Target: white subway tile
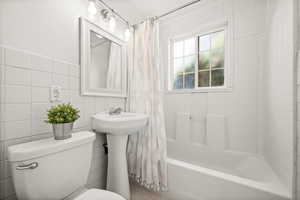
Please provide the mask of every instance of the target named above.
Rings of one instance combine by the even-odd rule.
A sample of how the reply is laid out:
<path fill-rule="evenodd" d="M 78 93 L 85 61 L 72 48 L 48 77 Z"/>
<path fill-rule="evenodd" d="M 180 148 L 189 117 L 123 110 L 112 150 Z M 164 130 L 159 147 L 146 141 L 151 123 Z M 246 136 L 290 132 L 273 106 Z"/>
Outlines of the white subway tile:
<path fill-rule="evenodd" d="M 121 107 L 124 111 L 124 104 L 125 106 L 124 102 L 125 103 L 124 99 L 120 98 L 110 98 L 105 100 L 108 101 L 108 108 L 113 107 Z M 103 99 L 102 100 L 103 102 Z"/>
<path fill-rule="evenodd" d="M 42 139 L 53 138 L 54 136 L 52 132 L 48 132 L 50 133 L 45 133 L 34 135 L 31 136 L 32 141 L 41 140 Z"/>
<path fill-rule="evenodd" d="M 88 117 L 93 115 L 96 114 L 96 102 L 94 98 L 86 98 L 85 101 L 85 109 L 84 107 L 86 115 Z"/>
<path fill-rule="evenodd" d="M 0 47 L 0 65 L 4 64 L 4 48 L 2 47 Z"/>
<path fill-rule="evenodd" d="M 48 111 L 51 107 L 51 104 L 49 103 L 32 103 L 32 108 L 31 112 L 32 116 L 32 119 L 42 119 L 46 118 L 47 114 L 47 109 Z"/>
<path fill-rule="evenodd" d="M 4 84 L 5 80 L 5 67 L 0 65 L 0 85 Z"/>
<path fill-rule="evenodd" d="M 1 119 L 0 121 L 8 121 L 25 120 L 29 120 L 31 116 L 30 114 L 31 112 L 31 104 L 27 103 L 25 105 L 25 103 L 23 104 L 1 104 Z"/>
<path fill-rule="evenodd" d="M 27 137 L 31 135 L 30 126 L 31 128 L 30 121 L 31 120 L 27 120 L 23 121 L 15 121 L 3 122 L 4 126 L 4 130 L 5 140 L 15 139 L 18 138 Z"/>
<path fill-rule="evenodd" d="M 30 87 L 22 86 L 17 86 L 5 85 L 7 86 L 3 86 L 4 93 L 3 98 L 3 102 L 6 103 L 29 103 L 31 100 L 31 89 Z"/>
<path fill-rule="evenodd" d="M 4 103 L 5 101 L 5 86 L 0 84 L 0 103 Z"/>
<path fill-rule="evenodd" d="M 92 129 L 87 126 L 83 126 L 85 127 L 73 128 L 73 129 L 72 133 L 75 134 L 78 132 L 85 131 L 89 131 Z"/>
<path fill-rule="evenodd" d="M 52 77 L 51 73 L 47 72 L 36 71 L 32 71 L 32 86 L 33 86 L 50 87 L 52 83 Z"/>
<path fill-rule="evenodd" d="M 297 85 L 297 102 L 300 102 L 300 85 Z"/>
<path fill-rule="evenodd" d="M 109 106 L 109 104 L 107 98 L 100 98 L 102 99 L 98 98 L 100 99 L 96 99 L 96 112 L 101 112 L 107 110 L 108 110 Z"/>
<path fill-rule="evenodd" d="M 83 102 L 84 100 L 85 99 L 81 96 L 79 91 L 77 91 L 73 90 L 75 91 L 70 91 L 70 102 L 73 103 Z"/>
<path fill-rule="evenodd" d="M 59 74 L 65 75 L 69 75 L 69 64 L 56 61 L 54 61 L 54 67 L 53 72 Z"/>
<path fill-rule="evenodd" d="M 85 112 L 85 103 L 83 102 L 72 102 L 73 106 L 81 111 L 79 112 L 80 118 L 78 120 L 77 119 L 74 125 L 74 128 L 79 128 L 88 126 L 88 120 L 87 122 L 85 115 L 86 117 Z"/>
<path fill-rule="evenodd" d="M 80 116 L 80 118 L 79 119 L 75 121 L 74 126 L 74 128 L 78 128 L 85 127 L 89 125 L 88 120 L 86 120 L 85 115 L 83 111 L 81 111 Z"/>
<path fill-rule="evenodd" d="M 5 140 L 4 131 L 4 123 L 1 123 L 0 121 L 0 141 L 4 141 Z"/>
<path fill-rule="evenodd" d="M 12 67 L 7 66 L 6 68 L 5 66 L 5 84 L 18 85 L 30 85 L 31 83 L 31 72 L 30 70 L 18 68 Z"/>
<path fill-rule="evenodd" d="M 297 83 L 299 86 L 300 82 L 300 67 L 298 66 L 297 69 Z M 299 64 L 297 64 L 300 65 L 300 55 L 297 57 L 299 57 L 299 61 L 298 59 Z"/>
<path fill-rule="evenodd" d="M 12 49 L 7 49 L 6 47 L 5 52 L 5 64 L 11 66 L 15 66 L 19 67 L 30 68 L 29 63 L 29 55 L 26 53 L 21 51 L 17 51 Z"/>
<path fill-rule="evenodd" d="M 80 77 L 80 66 L 76 65 L 70 65 L 70 76 L 79 77 Z"/>
<path fill-rule="evenodd" d="M 32 68 L 32 69 L 37 70 L 49 72 L 52 72 L 53 70 L 53 61 L 51 59 L 44 57 L 35 55 L 31 55 L 30 58 L 30 64 Z"/>
<path fill-rule="evenodd" d="M 80 112 L 83 112 L 85 109 L 85 103 L 83 102 L 72 102 L 72 105 L 76 108 L 80 110 Z"/>
<path fill-rule="evenodd" d="M 52 128 L 51 124 L 45 122 L 45 119 L 33 119 L 32 122 L 32 135 L 35 135 L 48 133 L 52 132 Z"/>
<path fill-rule="evenodd" d="M 73 77 L 71 77 L 69 78 L 70 82 L 70 90 L 79 90 L 80 86 L 80 82 L 79 78 Z"/>
<path fill-rule="evenodd" d="M 49 102 L 50 91 L 48 87 L 44 88 L 40 87 L 32 87 L 32 102 L 36 103 L 39 102 Z"/>
<path fill-rule="evenodd" d="M 300 102 L 298 102 L 297 105 L 297 121 L 300 121 Z"/>
<path fill-rule="evenodd" d="M 53 85 L 61 86 L 63 90 L 64 89 L 69 89 L 69 77 L 67 76 L 57 74 L 53 74 Z"/>
<path fill-rule="evenodd" d="M 70 91 L 68 90 L 62 90 L 61 93 L 61 102 L 64 103 L 69 103 L 70 101 Z"/>

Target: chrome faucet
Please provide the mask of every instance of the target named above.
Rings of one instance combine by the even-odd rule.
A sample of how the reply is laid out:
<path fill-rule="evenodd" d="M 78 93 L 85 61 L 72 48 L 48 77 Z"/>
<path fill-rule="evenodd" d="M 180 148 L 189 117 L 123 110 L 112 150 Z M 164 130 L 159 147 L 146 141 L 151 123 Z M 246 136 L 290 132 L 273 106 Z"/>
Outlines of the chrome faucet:
<path fill-rule="evenodd" d="M 120 107 L 111 107 L 108 112 L 110 116 L 111 115 L 117 115 L 121 114 L 122 110 L 122 108 Z"/>

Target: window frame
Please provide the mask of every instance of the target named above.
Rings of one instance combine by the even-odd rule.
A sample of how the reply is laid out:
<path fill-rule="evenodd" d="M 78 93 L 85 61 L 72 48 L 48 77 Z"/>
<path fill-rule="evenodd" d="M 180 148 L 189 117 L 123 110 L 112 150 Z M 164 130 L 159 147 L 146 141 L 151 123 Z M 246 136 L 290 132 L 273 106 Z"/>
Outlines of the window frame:
<path fill-rule="evenodd" d="M 195 93 L 200 92 L 198 93 L 205 92 L 232 92 L 232 75 L 231 70 L 232 72 L 231 59 L 231 48 L 232 38 L 228 28 L 228 22 L 223 23 L 225 22 L 214 25 L 208 26 L 197 32 L 173 37 L 169 39 L 169 49 L 168 56 L 169 54 L 168 63 L 168 82 L 167 93 Z M 220 31 L 224 31 L 224 86 L 220 86 L 198 87 L 198 63 L 199 59 L 198 58 L 199 54 L 198 47 L 198 38 L 205 35 L 212 34 Z M 173 87 L 174 77 L 175 79 L 174 72 L 174 43 L 178 41 L 183 41 L 190 38 L 195 38 L 195 54 L 196 58 L 194 70 L 195 76 L 195 88 L 191 88 L 175 89 Z M 211 73 L 211 69 L 208 71 Z"/>

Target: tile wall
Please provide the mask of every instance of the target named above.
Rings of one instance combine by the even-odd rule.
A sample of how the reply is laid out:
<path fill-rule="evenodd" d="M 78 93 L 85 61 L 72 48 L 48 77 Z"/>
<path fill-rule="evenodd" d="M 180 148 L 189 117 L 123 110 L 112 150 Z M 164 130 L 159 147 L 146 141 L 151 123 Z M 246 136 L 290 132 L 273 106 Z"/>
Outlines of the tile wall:
<path fill-rule="evenodd" d="M 9 165 L 7 158 L 7 147 L 11 145 L 45 138 L 52 137 L 51 126 L 45 123 L 46 111 L 52 104 L 49 99 L 49 89 L 51 85 L 58 85 L 62 87 L 62 102 L 70 102 L 75 106 L 80 109 L 80 118 L 75 124 L 75 131 L 84 130 L 90 130 L 91 122 L 91 116 L 97 112 L 105 110 L 109 107 L 118 105 L 124 107 L 124 100 L 117 98 L 93 97 L 84 97 L 80 95 L 80 68 L 77 64 L 69 63 L 29 52 L 1 46 L 0 49 L 0 128 L 0 200 L 14 199 L 15 195 Z M 89 176 L 88 187 L 95 187 L 102 188 L 105 186 L 106 168 L 107 159 L 104 153 L 102 145 L 106 138 L 98 135 L 94 147 L 94 151 L 91 170 Z"/>

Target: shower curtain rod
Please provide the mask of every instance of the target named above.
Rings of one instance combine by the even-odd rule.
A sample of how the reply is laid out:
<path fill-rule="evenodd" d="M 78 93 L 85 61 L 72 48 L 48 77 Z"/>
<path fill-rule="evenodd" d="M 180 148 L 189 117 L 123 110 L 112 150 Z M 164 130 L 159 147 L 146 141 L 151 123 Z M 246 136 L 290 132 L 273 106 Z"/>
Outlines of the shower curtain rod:
<path fill-rule="evenodd" d="M 189 2 L 179 7 L 169 11 L 165 13 L 155 17 L 155 19 L 159 19 L 164 17 L 168 15 L 178 11 L 182 9 L 197 3 L 203 0 L 195 0 L 190 2 Z"/>
<path fill-rule="evenodd" d="M 200 2 L 201 1 L 203 0 L 195 0 L 190 2 L 189 2 L 181 6 L 171 10 L 167 12 L 157 16 L 153 17 L 154 20 L 157 20 L 171 14 L 180 10 L 187 7 Z M 143 23 L 145 20 L 142 21 L 132 26 L 136 26 L 135 25 Z"/>
<path fill-rule="evenodd" d="M 153 17 L 155 21 L 156 20 L 157 20 L 171 14 L 180 10 L 187 7 L 197 3 L 203 0 L 195 0 L 190 2 L 189 2 L 181 6 L 171 10 L 167 12 L 157 16 Z M 105 4 L 104 0 L 98 0 L 99 2 L 110 10 L 123 21 L 129 25 L 129 21 L 127 20 L 123 17 L 117 12 L 113 9 L 106 3 Z M 135 25 L 143 23 L 145 20 L 142 21 L 136 24 L 135 24 L 131 26 L 135 26 Z"/>

